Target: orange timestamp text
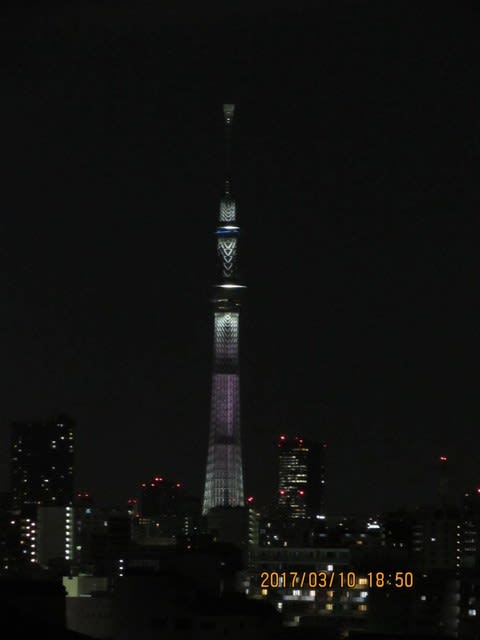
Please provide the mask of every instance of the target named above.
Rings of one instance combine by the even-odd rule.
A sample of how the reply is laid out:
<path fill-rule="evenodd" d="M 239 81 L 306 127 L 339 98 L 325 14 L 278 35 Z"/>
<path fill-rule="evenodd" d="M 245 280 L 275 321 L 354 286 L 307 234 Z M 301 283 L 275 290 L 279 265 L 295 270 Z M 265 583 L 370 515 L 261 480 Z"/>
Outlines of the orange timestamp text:
<path fill-rule="evenodd" d="M 412 571 L 383 572 L 379 570 L 360 574 L 354 571 L 327 572 L 323 571 L 298 572 L 294 571 L 283 572 L 265 571 L 260 574 L 260 585 L 261 589 L 270 588 L 302 588 L 319 589 L 326 588 L 330 589 L 337 588 L 355 588 L 359 587 L 374 588 L 392 588 L 396 589 L 413 588 L 414 584 L 414 576 Z"/>

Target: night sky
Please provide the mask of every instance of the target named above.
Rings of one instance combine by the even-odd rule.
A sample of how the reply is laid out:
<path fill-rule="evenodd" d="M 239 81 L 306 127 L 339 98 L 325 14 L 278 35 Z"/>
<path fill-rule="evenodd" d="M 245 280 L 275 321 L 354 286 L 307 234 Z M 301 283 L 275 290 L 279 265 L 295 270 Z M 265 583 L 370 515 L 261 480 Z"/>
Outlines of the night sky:
<path fill-rule="evenodd" d="M 0 315 L 1 321 L 0 488 L 7 489 L 10 423 L 67 412 L 77 420 L 77 486 L 93 492 L 100 504 L 119 503 L 136 494 L 139 483 L 157 472 L 182 483 L 192 494 L 202 495 L 208 438 L 212 341 L 210 290 L 215 274 L 215 229 L 223 178 L 223 101 L 237 104 L 233 136 L 233 186 L 241 230 L 240 261 L 242 280 L 248 287 L 241 328 L 242 421 L 246 491 L 263 504 L 275 496 L 275 440 L 281 432 L 327 441 L 327 505 L 330 511 L 383 509 L 436 501 L 437 455 L 447 454 L 458 488 L 480 483 L 478 249 L 473 167 L 478 156 L 479 65 L 474 46 L 479 15 L 470 3 L 452 3 L 448 11 L 430 3 L 345 1 L 304 3 L 187 3 L 119 1 L 13 5 L 5 14 L 1 37 L 1 117 Z"/>

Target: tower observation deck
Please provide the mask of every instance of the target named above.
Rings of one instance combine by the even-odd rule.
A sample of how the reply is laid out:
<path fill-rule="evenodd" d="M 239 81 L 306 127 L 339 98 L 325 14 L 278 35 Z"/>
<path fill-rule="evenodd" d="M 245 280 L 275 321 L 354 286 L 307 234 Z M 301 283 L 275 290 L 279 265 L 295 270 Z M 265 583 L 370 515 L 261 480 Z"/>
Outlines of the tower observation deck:
<path fill-rule="evenodd" d="M 234 104 L 223 104 L 225 127 L 226 151 L 226 173 L 223 196 L 220 203 L 219 217 L 215 233 L 219 268 L 219 277 L 213 291 L 214 336 L 213 343 L 213 367 L 211 393 L 210 426 L 205 485 L 202 511 L 205 516 L 211 508 L 222 506 L 244 506 L 243 476 L 241 447 L 240 410 L 239 335 L 239 323 L 242 293 L 246 288 L 237 282 L 237 264 L 238 242 L 240 229 L 236 219 L 236 205 L 231 193 L 230 158 L 230 145 L 234 111 Z"/>

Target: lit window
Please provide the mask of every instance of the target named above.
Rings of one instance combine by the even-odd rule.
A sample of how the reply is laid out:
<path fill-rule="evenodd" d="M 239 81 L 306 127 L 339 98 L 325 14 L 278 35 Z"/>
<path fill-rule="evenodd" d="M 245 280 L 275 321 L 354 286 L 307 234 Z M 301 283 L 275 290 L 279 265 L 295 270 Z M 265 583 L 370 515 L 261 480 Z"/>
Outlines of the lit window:
<path fill-rule="evenodd" d="M 261 591 L 261 595 L 265 596 L 268 595 L 268 589 L 262 589 Z"/>
<path fill-rule="evenodd" d="M 471 616 L 476 616 L 476 609 L 468 609 L 468 615 Z"/>
<path fill-rule="evenodd" d="M 327 610 L 332 611 L 333 609 L 333 604 L 331 603 L 326 603 L 325 608 Z"/>
<path fill-rule="evenodd" d="M 360 604 L 358 608 L 359 611 L 367 611 L 368 607 L 366 604 Z"/>

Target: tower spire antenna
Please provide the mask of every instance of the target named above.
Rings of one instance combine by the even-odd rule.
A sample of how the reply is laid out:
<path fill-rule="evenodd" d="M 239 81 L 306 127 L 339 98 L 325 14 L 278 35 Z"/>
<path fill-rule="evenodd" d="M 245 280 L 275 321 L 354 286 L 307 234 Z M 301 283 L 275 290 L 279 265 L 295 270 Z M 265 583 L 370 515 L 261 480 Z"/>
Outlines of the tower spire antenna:
<path fill-rule="evenodd" d="M 231 193 L 231 147 L 232 127 L 235 108 L 235 105 L 231 103 L 225 103 L 223 107 L 225 126 L 225 196 L 229 196 Z"/>

